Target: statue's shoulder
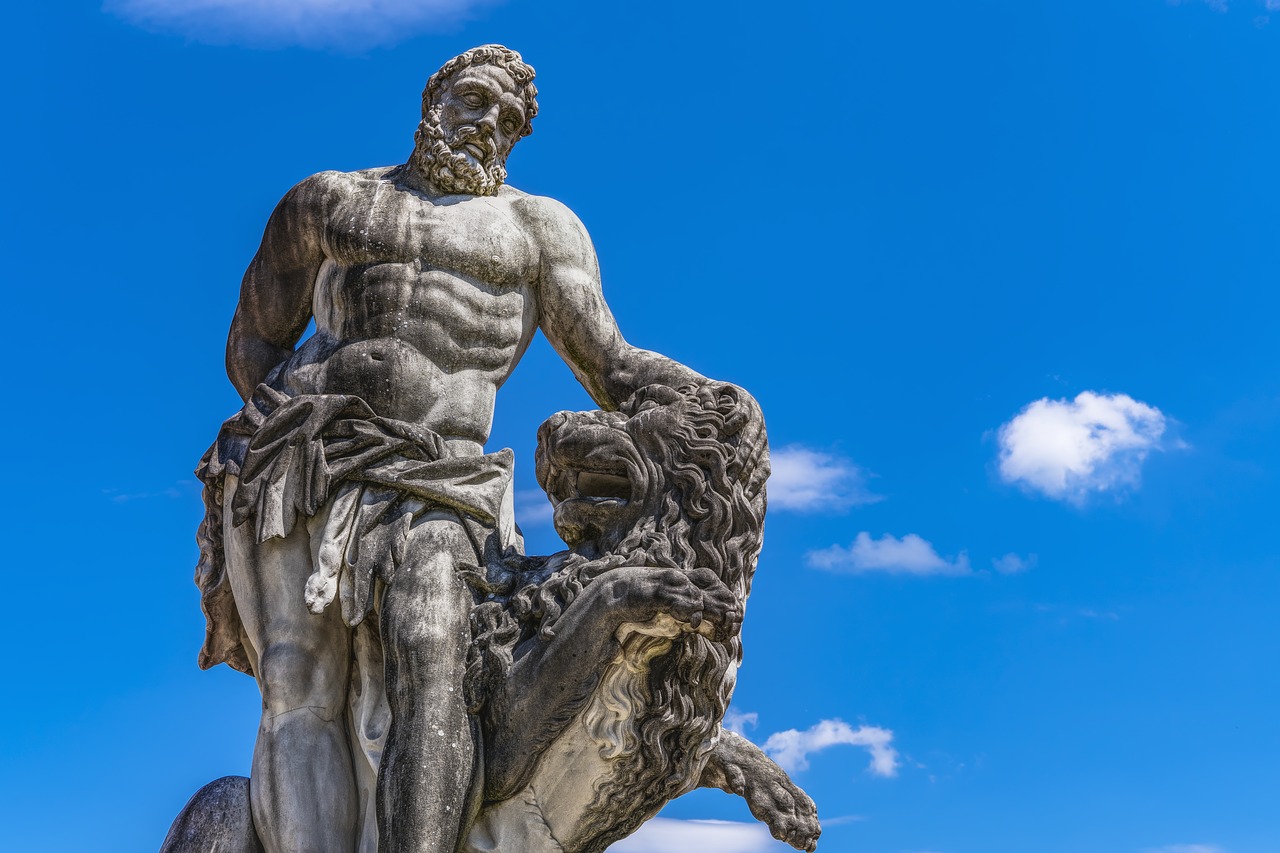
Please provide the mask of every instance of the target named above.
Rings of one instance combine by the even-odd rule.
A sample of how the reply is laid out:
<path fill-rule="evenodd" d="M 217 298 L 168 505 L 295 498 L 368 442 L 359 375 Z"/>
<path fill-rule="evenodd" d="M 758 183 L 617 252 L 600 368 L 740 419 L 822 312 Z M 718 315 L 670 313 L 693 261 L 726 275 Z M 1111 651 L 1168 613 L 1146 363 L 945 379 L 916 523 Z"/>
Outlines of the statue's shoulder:
<path fill-rule="evenodd" d="M 396 172 L 402 167 L 388 166 L 345 172 L 333 170 L 320 172 L 307 177 L 294 186 L 290 193 L 308 196 L 347 195 L 366 189 L 373 189 L 380 183 L 394 180 Z"/>
<path fill-rule="evenodd" d="M 541 235 L 555 242 L 573 238 L 586 236 L 585 228 L 570 208 L 563 203 L 551 197 L 534 195 L 524 192 L 504 184 L 499 193 L 499 198 L 505 193 L 510 192 L 508 199 L 511 208 L 534 234 Z"/>
<path fill-rule="evenodd" d="M 380 167 L 348 172 L 332 170 L 316 173 L 299 182 L 289 190 L 280 202 L 280 209 L 289 210 L 298 215 L 326 217 L 339 204 L 359 199 L 363 195 L 372 195 L 379 183 L 390 180 L 398 167 Z"/>

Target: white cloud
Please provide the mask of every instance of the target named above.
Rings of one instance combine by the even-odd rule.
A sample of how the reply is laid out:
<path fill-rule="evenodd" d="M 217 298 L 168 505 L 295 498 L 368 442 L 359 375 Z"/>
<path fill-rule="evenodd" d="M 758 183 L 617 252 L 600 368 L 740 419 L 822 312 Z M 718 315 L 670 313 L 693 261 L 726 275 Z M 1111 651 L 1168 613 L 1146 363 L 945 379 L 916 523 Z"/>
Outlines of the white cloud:
<path fill-rule="evenodd" d="M 658 817 L 646 822 L 637 832 L 607 848 L 610 853 L 670 853 L 674 851 L 696 850 L 700 853 L 764 853 L 791 849 L 780 842 L 774 841 L 764 825 L 712 820 L 678 820 Z"/>
<path fill-rule="evenodd" d="M 493 4 L 498 0 L 106 0 L 104 10 L 145 29 L 173 33 L 198 41 L 216 44 L 248 44 L 258 46 L 279 46 L 332 47 L 355 50 L 396 43 L 424 32 L 444 30 L 466 18 L 470 11 Z"/>
<path fill-rule="evenodd" d="M 1227 853 L 1222 847 L 1212 844 L 1177 844 L 1156 848 L 1149 848 L 1143 853 Z"/>
<path fill-rule="evenodd" d="M 824 828 L 827 827 L 845 825 L 866 821 L 867 819 L 864 815 L 845 815 L 833 817 L 821 817 L 821 823 Z"/>
<path fill-rule="evenodd" d="M 962 552 L 952 560 L 945 559 L 938 554 L 930 543 L 916 534 L 908 534 L 900 539 L 888 534 L 877 540 L 864 531 L 859 533 L 850 547 L 834 545 L 828 548 L 809 552 L 806 557 L 808 564 L 813 567 L 830 571 L 860 573 L 875 571 L 919 575 L 963 575 L 971 572 L 967 555 Z"/>
<path fill-rule="evenodd" d="M 813 450 L 799 445 L 787 445 L 771 452 L 770 459 L 772 471 L 768 484 L 769 508 L 802 512 L 837 511 L 882 500 L 882 496 L 873 494 L 866 488 L 866 475 L 863 470 L 846 458 Z"/>
<path fill-rule="evenodd" d="M 1231 5 L 1230 0 L 1202 0 L 1203 4 L 1215 12 L 1226 13 L 1230 11 Z M 1253 6 L 1260 6 L 1268 11 L 1280 11 L 1280 0 L 1255 0 Z M 1193 0 L 1166 0 L 1172 5 L 1179 6 L 1187 4 Z M 1265 23 L 1266 19 L 1262 17 L 1261 22 Z"/>
<path fill-rule="evenodd" d="M 1151 450 L 1160 448 L 1160 440 L 1166 429 L 1166 420 L 1160 410 L 1122 394 L 1108 395 L 1085 391 L 1072 401 L 1043 399 L 1031 403 L 998 431 L 1000 449 L 999 470 L 1002 479 L 1040 492 L 1052 498 L 1080 502 L 1092 492 L 1120 491 L 1138 484 L 1141 465 Z"/>
<path fill-rule="evenodd" d="M 1011 552 L 991 561 L 996 571 L 1002 574 L 1017 574 L 1033 568 L 1037 563 L 1038 559 L 1036 554 L 1029 554 L 1026 558 Z"/>
<path fill-rule="evenodd" d="M 525 489 L 516 491 L 514 495 L 514 508 L 517 522 L 523 529 L 552 524 L 554 509 L 547 496 L 541 489 Z"/>
<path fill-rule="evenodd" d="M 899 764 L 896 750 L 891 745 L 893 734 L 891 730 L 865 724 L 855 729 L 839 719 L 822 721 L 804 732 L 792 729 L 771 735 L 763 746 L 764 751 L 787 771 L 793 773 L 807 769 L 809 755 L 836 745 L 850 745 L 867 747 L 871 755 L 869 770 L 876 775 L 890 777 L 896 775 Z"/>
<path fill-rule="evenodd" d="M 722 727 L 726 730 L 745 737 L 745 729 L 749 727 L 754 729 L 758 723 L 758 714 L 754 712 L 742 712 L 730 706 L 722 721 Z"/>

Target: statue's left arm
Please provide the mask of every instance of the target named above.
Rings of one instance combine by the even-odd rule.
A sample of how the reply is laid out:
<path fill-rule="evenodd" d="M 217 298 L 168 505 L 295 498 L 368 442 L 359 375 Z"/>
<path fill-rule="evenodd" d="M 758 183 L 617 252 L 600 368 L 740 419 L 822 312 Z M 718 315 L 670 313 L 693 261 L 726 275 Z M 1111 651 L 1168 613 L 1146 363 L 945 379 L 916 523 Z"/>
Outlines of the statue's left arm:
<path fill-rule="evenodd" d="M 636 390 L 647 385 L 660 384 L 675 387 L 692 382 L 703 382 L 705 378 L 683 365 L 660 354 L 634 347 L 625 341 L 603 296 L 596 252 L 583 225 L 567 207 L 551 199 L 530 197 L 522 200 L 530 228 L 534 231 L 540 257 L 538 292 L 539 323 L 544 334 L 597 404 L 607 410 L 614 410 Z"/>

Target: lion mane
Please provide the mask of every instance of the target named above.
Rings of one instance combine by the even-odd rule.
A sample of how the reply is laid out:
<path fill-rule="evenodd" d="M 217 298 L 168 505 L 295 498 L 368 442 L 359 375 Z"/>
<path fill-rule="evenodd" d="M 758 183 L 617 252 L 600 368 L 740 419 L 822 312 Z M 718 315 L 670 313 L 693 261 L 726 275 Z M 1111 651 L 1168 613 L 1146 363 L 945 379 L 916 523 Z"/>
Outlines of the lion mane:
<path fill-rule="evenodd" d="M 578 414 L 622 431 L 635 452 L 630 461 L 630 478 L 643 509 L 627 529 L 604 531 L 594 560 L 573 552 L 527 559 L 488 584 L 489 600 L 475 608 L 472 619 L 475 647 L 468 678 L 473 709 L 484 704 L 487 684 L 504 677 L 520 643 L 551 640 L 559 619 L 587 586 L 619 566 L 684 569 L 709 568 L 745 603 L 762 543 L 769 464 L 763 417 L 754 399 L 737 385 L 709 382 L 678 387 L 650 386 L 637 392 L 618 409 L 623 418 L 603 412 Z M 591 732 L 598 742 L 610 744 L 603 757 L 613 759 L 612 772 L 598 783 L 590 810 L 594 834 L 573 844 L 574 851 L 598 851 L 629 834 L 668 801 L 695 788 L 731 696 L 743 650 L 737 628 L 715 639 L 693 631 L 671 637 L 634 631 L 623 640 L 623 665 L 612 665 L 607 672 L 585 674 L 587 693 L 600 697 L 610 712 Z M 549 469 L 539 440 L 538 481 L 548 491 Z M 630 806 L 620 813 L 605 811 L 611 799 L 623 798 Z M 531 748 L 545 750 L 554 737 Z"/>

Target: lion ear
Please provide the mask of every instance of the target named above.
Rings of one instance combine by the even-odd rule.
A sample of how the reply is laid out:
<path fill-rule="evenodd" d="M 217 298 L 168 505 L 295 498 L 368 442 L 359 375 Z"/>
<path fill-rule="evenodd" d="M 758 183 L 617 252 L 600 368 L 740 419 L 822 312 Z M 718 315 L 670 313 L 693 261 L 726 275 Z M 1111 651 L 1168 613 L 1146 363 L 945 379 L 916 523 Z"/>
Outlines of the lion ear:
<path fill-rule="evenodd" d="M 741 387 L 728 383 L 719 383 L 710 388 L 711 393 L 708 408 L 713 409 L 719 414 L 723 422 L 721 433 L 724 437 L 736 436 L 759 410 L 752 399 Z"/>
<path fill-rule="evenodd" d="M 767 436 L 763 415 L 758 404 L 750 394 L 736 385 L 725 383 L 715 388 L 717 409 L 723 419 L 722 435 L 726 438 L 734 437 L 734 460 L 729 467 L 729 473 L 741 482 L 748 497 L 753 500 L 760 492 L 770 473 Z"/>

